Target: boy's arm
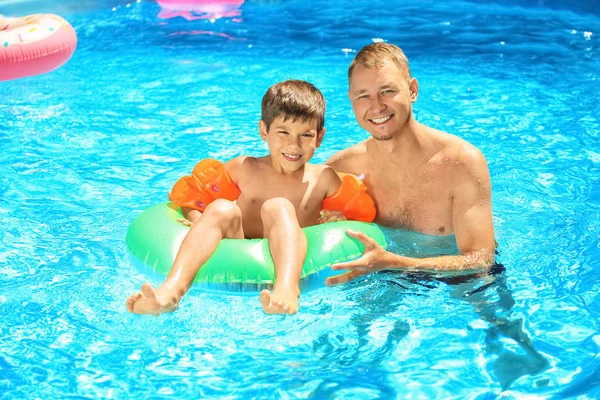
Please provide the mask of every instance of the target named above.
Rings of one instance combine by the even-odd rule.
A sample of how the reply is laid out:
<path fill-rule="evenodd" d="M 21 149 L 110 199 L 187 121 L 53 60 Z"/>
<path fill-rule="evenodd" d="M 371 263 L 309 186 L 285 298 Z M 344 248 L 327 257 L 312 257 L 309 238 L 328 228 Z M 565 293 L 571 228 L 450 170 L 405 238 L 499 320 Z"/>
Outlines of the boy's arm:
<path fill-rule="evenodd" d="M 196 209 L 183 206 L 181 208 L 184 219 L 177 219 L 182 224 L 190 227 L 198 221 L 203 213 Z M 238 157 L 224 163 L 224 167 L 228 174 L 234 184 L 238 185 L 238 171 L 245 157 Z"/>
<path fill-rule="evenodd" d="M 342 182 L 342 180 L 338 174 L 336 173 L 334 169 L 326 165 L 322 175 L 325 186 L 325 198 L 329 197 L 335 193 L 339 187 Z M 332 222 L 343 221 L 347 220 L 342 211 L 328 210 L 322 209 L 320 212 L 320 217 L 317 222 L 321 224 Z"/>
<path fill-rule="evenodd" d="M 322 172 L 321 177 L 323 183 L 325 187 L 325 198 L 332 196 L 337 190 L 342 182 L 341 177 L 336 173 L 334 169 L 329 166 L 323 166 L 324 168 Z"/>
<path fill-rule="evenodd" d="M 191 176 L 185 176 L 178 180 L 171 190 L 169 197 L 174 203 L 180 206 L 195 209 L 201 212 L 214 200 L 219 199 L 236 200 L 240 193 L 239 188 L 231 178 L 227 167 L 219 161 L 211 159 L 204 159 L 195 166 L 192 172 Z M 236 162 L 232 162 L 228 167 L 233 173 L 237 173 Z"/>
<path fill-rule="evenodd" d="M 202 214 L 200 211 L 190 208 L 181 206 L 181 209 L 183 217 L 176 220 L 186 226 L 190 227 L 199 220 Z M 168 199 L 172 201 L 171 194 L 172 193 L 168 193 Z"/>
<path fill-rule="evenodd" d="M 248 161 L 249 157 L 245 156 L 239 156 L 224 163 L 225 170 L 226 170 L 231 180 L 235 185 L 239 186 L 239 182 L 241 173 L 240 173 L 244 162 Z"/>
<path fill-rule="evenodd" d="M 198 221 L 202 215 L 202 213 L 198 210 L 186 207 L 181 207 L 182 213 L 184 217 L 183 219 L 176 220 L 184 225 L 189 226 L 191 227 L 194 224 L 198 222 Z"/>
<path fill-rule="evenodd" d="M 328 196 L 323 201 L 323 210 L 342 212 L 345 218 L 355 220 L 367 222 L 371 222 L 375 219 L 376 211 L 374 201 L 366 192 L 367 188 L 359 178 L 351 174 L 344 174 L 341 178 L 341 182 L 333 193 L 328 192 Z M 331 218 L 324 218 L 329 221 Z"/>

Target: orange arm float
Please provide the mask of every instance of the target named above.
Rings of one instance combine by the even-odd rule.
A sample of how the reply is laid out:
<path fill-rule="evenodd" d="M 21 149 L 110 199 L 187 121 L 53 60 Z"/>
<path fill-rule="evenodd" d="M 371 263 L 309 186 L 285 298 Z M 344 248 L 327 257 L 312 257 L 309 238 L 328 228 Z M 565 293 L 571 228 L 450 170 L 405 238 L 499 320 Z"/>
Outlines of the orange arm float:
<path fill-rule="evenodd" d="M 359 221 L 371 222 L 375 219 L 376 213 L 375 205 L 373 200 L 366 192 L 367 188 L 365 184 L 353 174 L 339 174 L 342 178 L 342 182 L 334 194 L 328 197 L 323 200 L 322 208 L 325 210 L 341 211 L 346 218 Z"/>
<path fill-rule="evenodd" d="M 240 194 L 240 190 L 231 180 L 223 164 L 219 161 L 212 159 L 206 159 L 199 162 L 193 170 L 191 176 L 185 176 L 178 180 L 173 187 L 169 195 L 170 199 L 179 206 L 191 208 L 204 212 L 205 208 L 213 201 L 217 199 L 225 199 L 233 201 L 238 198 Z"/>

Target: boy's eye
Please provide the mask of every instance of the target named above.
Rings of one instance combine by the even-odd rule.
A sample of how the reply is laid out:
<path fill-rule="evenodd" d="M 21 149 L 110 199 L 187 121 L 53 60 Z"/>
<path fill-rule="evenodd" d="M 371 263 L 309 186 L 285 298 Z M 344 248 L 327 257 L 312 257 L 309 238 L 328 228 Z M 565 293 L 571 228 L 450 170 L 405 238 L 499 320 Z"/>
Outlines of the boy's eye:
<path fill-rule="evenodd" d="M 279 131 L 279 134 L 284 135 L 288 135 L 288 132 L 286 131 Z"/>
<path fill-rule="evenodd" d="M 305 133 L 301 135 L 303 137 L 310 138 L 314 137 L 314 135 L 310 133 Z"/>

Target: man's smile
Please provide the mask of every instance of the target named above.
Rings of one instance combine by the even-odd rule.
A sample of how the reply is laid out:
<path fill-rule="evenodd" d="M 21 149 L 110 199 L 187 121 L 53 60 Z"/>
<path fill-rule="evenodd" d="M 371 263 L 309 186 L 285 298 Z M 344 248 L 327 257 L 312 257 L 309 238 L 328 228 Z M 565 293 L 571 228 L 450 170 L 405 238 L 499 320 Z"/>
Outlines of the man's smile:
<path fill-rule="evenodd" d="M 382 124 L 386 122 L 392 118 L 393 114 L 384 117 L 376 118 L 369 119 L 369 121 L 377 125 Z"/>

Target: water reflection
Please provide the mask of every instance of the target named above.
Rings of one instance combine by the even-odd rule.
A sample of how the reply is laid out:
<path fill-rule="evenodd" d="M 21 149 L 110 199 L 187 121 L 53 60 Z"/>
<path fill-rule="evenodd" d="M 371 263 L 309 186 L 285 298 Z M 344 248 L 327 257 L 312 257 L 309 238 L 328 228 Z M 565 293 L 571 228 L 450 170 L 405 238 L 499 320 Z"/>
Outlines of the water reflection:
<path fill-rule="evenodd" d="M 421 315 L 425 319 L 432 320 L 433 314 L 445 319 L 433 318 L 442 325 L 441 331 L 453 328 L 447 325 L 449 297 L 469 304 L 478 317 L 473 323 L 465 323 L 463 328 L 453 326 L 463 331 L 473 331 L 473 326 L 485 325 L 482 344 L 485 362 L 484 369 L 505 391 L 521 377 L 538 375 L 548 368 L 549 362 L 534 346 L 531 338 L 525 329 L 523 318 L 512 316 L 515 299 L 507 283 L 506 268 L 498 263 L 485 273 L 457 276 L 425 273 L 386 271 L 362 278 L 344 286 L 347 298 L 355 303 L 349 325 L 355 333 L 355 343 L 341 342 L 334 332 L 321 335 L 314 343 L 313 351 L 325 359 L 332 368 L 354 368 L 380 372 L 382 376 L 390 376 L 388 369 L 399 350 L 420 346 L 415 340 L 440 340 L 436 345 L 444 344 L 445 348 L 440 348 L 439 353 L 451 351 L 452 343 L 447 341 L 446 332 L 441 332 L 436 338 L 416 339 L 421 333 L 411 331 L 411 321 L 404 319 L 403 309 L 415 311 L 420 307 L 432 311 L 431 315 Z M 401 361 L 398 367 L 412 374 L 415 359 Z M 391 388 L 384 381 L 377 385 L 381 395 Z M 412 248 L 419 241 L 431 242 L 431 238 L 418 238 L 417 241 L 408 242 Z M 437 248 L 453 247 L 442 243 L 446 240 L 440 237 Z M 376 329 L 383 322 L 394 326 L 383 329 Z M 418 254 L 437 253 L 432 250 L 420 249 Z M 376 346 L 372 344 L 374 331 L 379 338 Z M 536 388 L 544 386 L 544 381 L 539 379 L 535 383 Z M 357 375 L 347 374 L 349 384 Z M 464 368 L 481 368 L 475 365 L 465 365 Z M 418 321 L 416 325 L 423 326 L 424 321 Z M 465 311 L 456 310 L 458 316 Z M 436 360 L 428 360 L 433 366 Z M 406 317 L 413 315 L 407 310 Z M 423 305 L 430 303 L 432 307 Z"/>
<path fill-rule="evenodd" d="M 313 343 L 313 353 L 319 358 L 324 369 L 329 371 L 328 378 L 321 381 L 312 392 L 313 398 L 344 398 L 344 393 L 362 393 L 365 398 L 380 398 L 387 399 L 396 398 L 398 388 L 390 381 L 389 372 L 383 362 L 389 359 L 402 340 L 410 333 L 411 327 L 407 321 L 401 318 L 394 319 L 389 316 L 404 302 L 406 291 L 404 287 L 393 285 L 382 286 L 381 281 L 373 277 L 365 277 L 342 286 L 346 296 L 354 305 L 347 306 L 353 308 L 347 328 L 342 331 L 335 330 L 323 332 Z"/>
<path fill-rule="evenodd" d="M 515 304 L 515 300 L 506 282 L 506 268 L 501 264 L 495 264 L 489 272 L 466 276 L 434 279 L 449 285 L 451 296 L 468 302 L 483 321 L 487 322 L 490 326 L 486 331 L 485 345 L 487 354 L 497 354 L 497 357 L 489 367 L 500 384 L 503 390 L 507 389 L 519 378 L 526 375 L 536 375 L 548 368 L 548 360 L 535 349 L 529 336 L 523 326 L 524 322 L 522 318 L 511 318 L 512 309 Z M 502 337 L 511 339 L 525 354 L 516 354 L 502 345 Z"/>
<path fill-rule="evenodd" d="M 232 22 L 242 22 L 240 8 L 245 0 L 156 0 L 162 9 L 159 14 L 159 18 L 166 19 L 181 17 L 189 21 L 207 19 L 232 18 Z"/>
<path fill-rule="evenodd" d="M 104 10 L 123 5 L 126 1 L 122 0 L 72 0 L 50 1 L 28 0 L 0 0 L 0 13 L 9 16 L 20 16 L 39 13 L 52 13 L 60 15 L 65 15 L 77 13 L 85 13 L 100 10 Z M 137 0 L 130 0 L 129 3 L 135 2 Z"/>
<path fill-rule="evenodd" d="M 522 318 L 511 318 L 512 311 L 515 301 L 506 281 L 506 267 L 497 262 L 489 271 L 477 274 L 450 276 L 441 274 L 413 273 L 404 274 L 407 281 L 412 281 L 413 285 L 429 285 L 438 282 L 448 285 L 451 297 L 468 302 L 481 320 L 491 325 L 486 331 L 485 345 L 488 354 L 498 354 L 490 369 L 504 390 L 516 380 L 525 375 L 535 375 L 548 368 L 548 361 L 533 347 L 531 339 L 524 329 Z M 391 245 L 389 250 L 395 253 L 415 257 L 427 257 L 458 253 L 455 236 L 431 236 L 407 231 L 386 229 L 385 232 Z M 525 354 L 516 354 L 504 348 L 502 338 L 512 339 Z"/>

